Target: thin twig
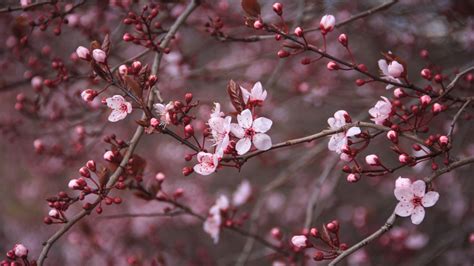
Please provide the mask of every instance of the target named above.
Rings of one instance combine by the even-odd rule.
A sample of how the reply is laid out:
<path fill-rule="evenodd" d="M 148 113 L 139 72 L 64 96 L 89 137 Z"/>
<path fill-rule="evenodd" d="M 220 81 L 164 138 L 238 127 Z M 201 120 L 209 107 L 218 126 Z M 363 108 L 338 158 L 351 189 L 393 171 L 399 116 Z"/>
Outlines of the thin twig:
<path fill-rule="evenodd" d="M 38 265 L 42 266 L 46 259 L 49 251 L 55 242 L 71 228 L 75 224 L 84 217 L 90 214 L 91 210 L 95 208 L 103 199 L 98 197 L 92 205 L 92 207 L 87 210 L 83 210 L 70 219 L 67 223 L 45 242 L 43 244 L 44 246 L 38 260 Z M 111 176 L 106 185 L 107 190 L 106 194 L 109 192 L 122 173 L 133 153 L 140 139 L 144 132 L 144 128 L 142 126 L 138 126 L 131 140 L 128 148 L 119 166 Z M 169 42 L 176 32 L 186 19 L 199 4 L 199 0 L 192 0 L 185 10 L 174 23 L 160 45 L 164 48 L 169 44 Z M 160 60 L 161 58 L 161 52 L 155 58 L 151 73 L 157 75 Z M 142 116 L 144 118 L 147 116 L 145 111 Z"/>

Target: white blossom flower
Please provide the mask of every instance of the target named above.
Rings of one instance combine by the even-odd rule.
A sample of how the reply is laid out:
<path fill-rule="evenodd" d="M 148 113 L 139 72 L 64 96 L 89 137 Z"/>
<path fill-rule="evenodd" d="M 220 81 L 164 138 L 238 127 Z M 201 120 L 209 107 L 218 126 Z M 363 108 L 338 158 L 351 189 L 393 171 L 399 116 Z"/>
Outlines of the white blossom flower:
<path fill-rule="evenodd" d="M 203 175 L 208 175 L 214 172 L 218 166 L 219 160 L 222 156 L 223 155 L 219 154 L 215 153 L 215 154 L 203 152 L 199 152 L 197 155 L 197 159 L 199 163 L 194 166 L 193 168 L 196 173 Z"/>
<path fill-rule="evenodd" d="M 256 82 L 250 92 L 246 89 L 242 87 L 240 87 L 243 95 L 243 99 L 245 104 L 249 103 L 248 102 L 256 104 L 262 104 L 265 99 L 266 99 L 267 95 L 267 91 L 263 89 L 261 82 Z"/>
<path fill-rule="evenodd" d="M 247 202 L 251 196 L 252 190 L 250 183 L 248 180 L 243 180 L 236 190 L 233 195 L 232 201 L 234 206 L 238 207 Z"/>
<path fill-rule="evenodd" d="M 224 118 L 220 117 L 211 117 L 208 121 L 209 126 L 211 130 L 211 134 L 213 137 L 214 144 L 216 147 L 216 153 L 218 153 L 222 155 L 229 144 L 229 135 L 231 128 L 231 118 L 232 117 L 228 116 Z"/>
<path fill-rule="evenodd" d="M 154 109 L 158 114 L 160 117 L 160 122 L 166 125 L 169 125 L 167 124 L 171 123 L 171 119 L 170 110 L 174 109 L 174 105 L 173 102 L 170 101 L 168 104 L 164 105 L 160 103 L 157 103 L 153 105 Z"/>
<path fill-rule="evenodd" d="M 386 63 L 388 62 L 384 59 L 380 59 L 378 62 L 379 69 L 381 70 L 382 74 L 382 78 L 388 81 L 397 83 L 401 83 L 399 79 L 398 79 L 403 71 L 403 66 L 399 63 L 397 61 L 393 61 L 389 64 Z M 389 84 L 386 87 L 386 89 L 391 89 L 396 86 Z"/>
<path fill-rule="evenodd" d="M 272 146 L 272 142 L 270 137 L 266 134 L 263 133 L 267 132 L 272 126 L 272 122 L 269 118 L 261 117 L 253 120 L 252 114 L 249 109 L 244 109 L 239 116 L 237 115 L 238 124 L 234 123 L 231 124 L 231 131 L 236 137 L 240 139 L 236 144 L 236 149 L 239 155 L 242 155 L 249 151 L 252 143 L 259 150 L 269 150 Z"/>
<path fill-rule="evenodd" d="M 113 96 L 106 99 L 107 106 L 112 109 L 112 111 L 108 118 L 109 122 L 116 122 L 125 118 L 128 114 L 132 112 L 132 106 L 130 102 L 125 101 L 125 100 L 122 96 L 118 95 Z"/>
<path fill-rule="evenodd" d="M 432 191 L 425 193 L 426 185 L 424 181 L 420 180 L 416 181 L 409 185 L 408 186 L 406 180 L 400 180 L 399 178 L 400 182 L 396 183 L 396 187 L 394 191 L 395 196 L 399 202 L 395 209 L 395 213 L 400 216 L 403 217 L 411 216 L 411 220 L 413 224 L 419 224 L 423 221 L 425 214 L 424 208 L 430 207 L 434 205 L 438 201 L 439 197 L 439 193 Z"/>
<path fill-rule="evenodd" d="M 350 127 L 347 131 L 339 133 L 332 135 L 328 144 L 328 149 L 336 152 L 341 155 L 343 149 L 347 145 L 347 141 L 348 137 L 352 137 L 361 133 L 360 127 Z M 347 120 L 351 118 L 350 117 L 347 112 L 343 110 L 339 110 L 333 115 L 335 116 L 328 119 L 328 123 L 331 129 L 335 130 L 339 129 L 347 124 Z"/>
<path fill-rule="evenodd" d="M 222 219 L 221 212 L 226 210 L 229 206 L 229 201 L 227 197 L 223 195 L 221 195 L 216 201 L 216 203 L 211 207 L 209 211 L 209 215 L 205 221 L 203 225 L 203 227 L 204 231 L 210 235 L 213 239 L 215 244 L 218 243 L 219 239 L 220 228 L 222 223 Z"/>
<path fill-rule="evenodd" d="M 392 106 L 390 102 L 387 98 L 382 96 L 383 101 L 379 100 L 374 107 L 373 107 L 368 111 L 371 116 L 373 117 L 371 120 L 380 125 L 384 123 L 385 120 L 389 118 L 390 114 L 392 111 Z"/>

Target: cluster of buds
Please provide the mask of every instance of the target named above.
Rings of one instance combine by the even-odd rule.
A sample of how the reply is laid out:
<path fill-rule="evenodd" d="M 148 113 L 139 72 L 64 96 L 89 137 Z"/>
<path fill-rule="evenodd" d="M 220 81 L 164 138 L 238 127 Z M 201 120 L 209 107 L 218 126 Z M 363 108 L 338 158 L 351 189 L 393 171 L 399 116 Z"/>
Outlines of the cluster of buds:
<path fill-rule="evenodd" d="M 9 266 L 30 265 L 34 265 L 34 264 L 33 260 L 32 262 L 28 261 L 28 249 L 22 244 L 15 244 L 13 248 L 11 250 L 7 251 L 6 255 L 7 259 L 0 261 L 0 266 Z"/>
<path fill-rule="evenodd" d="M 157 21 L 153 22 L 159 13 L 159 5 L 152 4 L 143 6 L 141 13 L 137 14 L 133 12 L 129 12 L 127 16 L 122 22 L 126 25 L 134 25 L 134 33 L 126 32 L 123 36 L 123 40 L 126 42 L 131 42 L 137 45 L 140 45 L 157 51 L 161 49 L 159 46 L 159 41 L 154 40 L 161 34 L 165 32 L 162 27 L 161 23 Z M 169 48 L 163 51 L 165 52 L 169 52 Z"/>
<path fill-rule="evenodd" d="M 317 251 L 314 252 L 313 258 L 315 261 L 330 260 L 336 258 L 340 253 L 348 248 L 348 245 L 344 243 L 340 243 L 339 236 L 339 222 L 336 220 L 334 220 L 322 226 L 322 230 L 318 230 L 317 228 L 311 228 L 308 233 L 305 229 L 302 235 L 296 235 L 292 237 L 291 242 L 295 252 L 302 251 L 306 249 L 313 248 Z M 327 247 L 321 249 L 312 242 L 317 241 L 325 245 Z"/>
<path fill-rule="evenodd" d="M 154 112 L 156 115 L 149 120 L 149 124 L 151 128 L 151 133 L 154 129 L 158 129 L 160 126 L 164 127 L 169 124 L 177 126 L 182 125 L 184 128 L 184 132 L 185 138 L 193 137 L 194 133 L 194 129 L 191 123 L 196 117 L 192 115 L 190 115 L 190 111 L 194 108 L 199 105 L 199 102 L 193 102 L 193 94 L 188 92 L 184 96 L 184 101 L 177 100 L 171 101 L 167 104 L 163 104 L 159 103 L 154 105 Z M 145 124 L 147 123 L 144 121 L 142 122 Z"/>

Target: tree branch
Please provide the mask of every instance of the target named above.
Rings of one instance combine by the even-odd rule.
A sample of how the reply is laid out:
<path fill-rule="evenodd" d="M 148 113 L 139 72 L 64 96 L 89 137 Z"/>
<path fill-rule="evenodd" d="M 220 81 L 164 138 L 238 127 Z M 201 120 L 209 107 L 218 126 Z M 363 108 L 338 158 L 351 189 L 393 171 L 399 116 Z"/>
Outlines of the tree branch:
<path fill-rule="evenodd" d="M 49 251 L 55 242 L 70 229 L 70 228 L 84 217 L 90 214 L 91 210 L 101 202 L 102 198 L 98 197 L 95 201 L 90 209 L 81 211 L 73 217 L 60 229 L 43 244 L 44 246 L 38 260 L 38 265 L 42 266 L 46 259 Z M 122 173 L 133 153 L 140 139 L 144 132 L 144 128 L 142 126 L 138 126 L 131 140 L 128 148 L 120 164 L 120 165 L 112 175 L 106 185 L 108 191 L 105 193 L 108 193 Z M 171 27 L 160 46 L 163 48 L 167 47 L 171 39 L 180 27 L 199 4 L 199 0 L 192 0 L 183 13 L 178 18 Z M 162 53 L 158 53 L 155 57 L 152 69 L 152 74 L 157 74 L 162 55 Z M 148 104 L 152 104 L 151 96 L 149 98 Z M 142 118 L 146 117 L 146 112 L 143 112 Z"/>

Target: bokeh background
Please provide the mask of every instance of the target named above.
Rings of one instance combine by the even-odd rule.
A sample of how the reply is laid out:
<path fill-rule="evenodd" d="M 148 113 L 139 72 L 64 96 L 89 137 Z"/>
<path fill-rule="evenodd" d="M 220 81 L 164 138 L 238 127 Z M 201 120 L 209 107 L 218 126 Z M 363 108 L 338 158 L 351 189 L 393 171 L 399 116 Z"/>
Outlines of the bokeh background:
<path fill-rule="evenodd" d="M 134 1 L 130 5 L 115 1 L 88 1 L 68 16 L 69 25 L 63 25 L 61 35 L 55 36 L 51 27 L 43 32 L 37 29 L 29 33 L 28 46 L 19 48 L 20 37 L 30 30 L 25 20 L 41 16 L 44 11 L 0 13 L 0 100 L 0 128 L 3 134 L 0 140 L 0 250 L 5 252 L 20 242 L 28 247 L 32 258 L 37 257 L 41 250 L 41 245 L 59 226 L 42 223 L 49 210 L 45 199 L 63 190 L 73 194 L 67 187 L 68 180 L 79 176 L 77 170 L 90 158 L 102 163 L 102 155 L 110 147 L 101 140 L 111 133 L 124 140 L 130 139 L 139 111 L 119 123 L 107 123 L 108 110 L 97 101 L 94 108 L 85 104 L 78 94 L 86 88 L 100 89 L 103 84 L 87 79 L 90 69 L 86 63 L 71 61 L 71 55 L 79 45 L 85 46 L 109 33 L 112 39 L 111 65 L 115 65 L 145 49 L 121 40 L 122 34 L 133 29 L 121 23 L 129 10 L 139 11 L 148 1 Z M 382 96 L 392 96 L 382 83 L 371 83 L 358 88 L 353 81 L 359 77 L 355 72 L 327 71 L 324 59 L 308 66 L 300 64 L 303 54 L 280 60 L 276 55 L 281 43 L 269 38 L 258 42 L 220 41 L 206 31 L 205 23 L 219 16 L 224 24 L 223 31 L 230 36 L 243 37 L 266 33 L 246 27 L 239 0 L 205 1 L 181 29 L 159 71 L 159 87 L 164 100 L 182 99 L 185 92 L 192 92 L 201 105 L 196 109 L 194 127 L 203 129 L 213 102 L 220 102 L 225 112 L 233 112 L 226 91 L 226 83 L 232 78 L 248 88 L 260 80 L 269 95 L 261 113 L 275 122 L 269 133 L 274 143 L 315 133 L 327 127 L 327 119 L 340 109 L 348 111 L 354 119 L 368 120 L 367 110 Z M 316 227 L 337 218 L 341 224 L 341 240 L 351 245 L 380 227 L 391 213 L 396 203 L 393 193 L 395 179 L 400 176 L 418 179 L 431 173 L 430 163 L 423 164 L 381 177 L 365 177 L 356 184 L 348 183 L 337 156 L 327 150 L 327 140 L 276 150 L 250 160 L 241 170 L 225 168 L 210 176 L 182 176 L 181 169 L 194 163 L 183 160 L 189 150 L 168 136 L 156 134 L 143 137 L 136 152 L 148 160 L 143 182 L 152 182 L 158 172 L 166 174 L 165 191 L 185 190 L 183 201 L 203 216 L 221 193 L 230 196 L 243 179 L 247 179 L 253 187 L 253 199 L 240 210 L 252 216 L 243 226 L 267 238 L 272 227 L 279 227 L 287 238 L 304 228 L 308 203 L 312 197 L 317 198 L 311 224 Z M 93 214 L 82 221 L 60 240 L 50 252 L 47 265 L 150 265 L 162 261 L 169 265 L 239 265 L 247 238 L 224 230 L 217 246 L 204 231 L 200 221 L 188 216 L 166 217 L 110 217 L 110 215 L 158 213 L 167 205 L 141 200 L 127 190 L 113 193 L 123 198 L 122 205 L 106 206 L 102 215 Z M 401 0 L 390 8 L 338 28 L 328 35 L 328 52 L 342 58 L 349 58 L 337 41 L 338 33 L 347 33 L 352 51 L 358 62 L 366 64 L 370 72 L 377 73 L 377 62 L 383 52 L 392 51 L 407 62 L 409 79 L 423 87 L 426 83 L 418 74 L 423 67 L 433 65 L 450 80 L 454 71 L 472 64 L 474 56 L 474 5 L 471 1 L 439 0 Z M 441 196 L 437 205 L 427 210 L 427 216 L 421 225 L 413 226 L 408 219 L 399 219 L 392 231 L 347 259 L 344 264 L 352 265 L 473 265 L 474 249 L 467 239 L 474 228 L 472 167 L 468 166 L 439 177 L 434 186 Z M 338 22 L 383 3 L 383 1 L 283 1 L 285 20 L 307 28 L 317 27 L 323 14 L 333 14 Z M 55 78 L 50 62 L 57 58 L 62 59 L 72 78 L 54 89 L 44 88 L 40 93 L 32 88 L 30 77 Z M 457 128 L 453 152 L 457 158 L 474 154 L 471 123 L 464 119 Z M 150 1 L 161 5 L 159 19 L 165 27 L 171 24 L 184 8 L 186 1 Z M 245 265 L 272 265 L 272 251 L 254 242 Z M 385 138 L 372 141 L 370 151 L 379 155 L 387 165 L 396 165 L 397 159 Z M 15 110 L 16 97 L 20 92 L 32 101 L 39 101 L 41 108 L 33 115 Z M 445 133 L 454 114 L 449 112 L 433 121 L 430 133 Z M 271 8 L 274 1 L 261 0 L 263 21 L 278 21 Z M 40 155 L 35 152 L 33 142 L 39 139 L 52 153 Z M 472 86 L 461 80 L 458 92 L 465 94 L 472 93 Z M 319 32 L 313 32 L 307 37 L 318 46 L 322 43 Z M 0 7 L 17 6 L 19 1 L 2 1 Z M 140 61 L 151 65 L 153 55 L 145 55 Z M 422 49 L 429 50 L 429 59 L 422 59 L 419 54 Z M 86 138 L 78 137 L 84 129 Z M 69 213 L 74 213 L 79 208 L 70 208 Z"/>

